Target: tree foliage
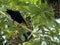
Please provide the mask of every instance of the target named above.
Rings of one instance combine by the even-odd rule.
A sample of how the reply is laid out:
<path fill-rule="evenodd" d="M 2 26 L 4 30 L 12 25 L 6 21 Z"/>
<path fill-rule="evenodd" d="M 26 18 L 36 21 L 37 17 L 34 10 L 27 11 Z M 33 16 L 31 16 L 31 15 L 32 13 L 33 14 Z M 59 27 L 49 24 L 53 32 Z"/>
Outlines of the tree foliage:
<path fill-rule="evenodd" d="M 0 0 L 0 45 L 2 45 L 6 43 L 7 40 L 7 38 L 8 40 L 16 29 L 19 33 L 18 34 L 18 36 L 22 38 L 23 41 L 24 39 L 24 37 L 22 37 L 22 34 L 26 32 L 26 30 L 19 26 L 17 26 L 17 25 L 12 23 L 12 21 L 3 14 L 2 15 L 1 11 L 5 11 L 7 9 L 19 10 L 23 16 L 28 23 L 28 21 L 26 19 L 28 17 L 30 17 L 29 21 L 30 19 L 31 21 L 31 26 L 34 28 L 30 31 L 32 31 L 33 38 L 28 41 L 23 43 L 25 45 L 59 45 L 60 43 L 60 24 L 55 21 L 54 15 L 53 8 L 48 6 L 47 1 L 47 0 L 43 3 L 42 0 Z M 19 45 L 21 44 L 16 44 Z"/>

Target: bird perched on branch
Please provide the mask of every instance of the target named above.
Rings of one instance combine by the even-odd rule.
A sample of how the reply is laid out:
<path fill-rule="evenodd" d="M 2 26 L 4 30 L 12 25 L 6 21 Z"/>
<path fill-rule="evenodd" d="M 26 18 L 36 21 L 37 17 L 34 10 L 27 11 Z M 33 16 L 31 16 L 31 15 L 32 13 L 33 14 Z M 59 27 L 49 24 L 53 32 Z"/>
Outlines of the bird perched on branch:
<path fill-rule="evenodd" d="M 27 27 L 27 24 L 25 20 L 22 16 L 20 12 L 19 11 L 15 11 L 10 9 L 6 9 L 8 10 L 6 11 L 10 16 L 13 20 L 14 21 L 18 22 L 19 24 L 22 23 L 24 23 Z M 29 38 L 24 34 L 22 35 L 25 37 L 25 41 L 27 41 L 31 38 L 27 39 Z M 28 37 L 31 33 L 32 32 L 27 32 Z"/>
<path fill-rule="evenodd" d="M 24 23 L 26 25 L 28 24 L 26 22 L 19 11 L 16 11 L 9 9 L 8 8 L 6 12 L 10 15 L 13 20 L 19 23 Z"/>

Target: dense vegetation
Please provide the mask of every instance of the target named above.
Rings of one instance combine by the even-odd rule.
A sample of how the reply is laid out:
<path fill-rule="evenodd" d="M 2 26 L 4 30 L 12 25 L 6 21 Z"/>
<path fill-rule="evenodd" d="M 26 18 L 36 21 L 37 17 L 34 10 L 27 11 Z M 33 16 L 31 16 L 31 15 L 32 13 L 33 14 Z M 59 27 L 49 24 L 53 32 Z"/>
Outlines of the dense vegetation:
<path fill-rule="evenodd" d="M 6 45 L 4 44 L 9 45 L 7 44 L 11 42 L 8 42 L 12 39 L 11 36 L 16 33 L 13 32 L 17 31 L 18 33 L 18 34 L 12 37 L 15 38 L 17 36 L 18 38 L 19 36 L 18 41 L 16 41 L 15 43 L 17 44 L 14 44 L 16 45 L 20 45 L 21 43 L 19 41 L 23 40 L 25 40 L 24 36 L 22 36 L 22 34 L 28 31 L 31 31 L 32 34 L 30 34 L 34 36 L 28 41 L 27 42 L 23 42 L 24 45 L 59 45 L 60 43 L 60 24 L 55 21 L 53 9 L 52 7 L 48 6 L 47 1 L 48 0 L 43 1 L 45 0 L 0 0 L 0 45 Z M 16 10 L 20 11 L 25 20 L 28 22 L 29 27 L 33 27 L 33 29 L 29 28 L 29 30 L 26 29 L 21 27 L 20 24 L 14 23 L 16 24 L 13 24 L 11 19 L 8 17 L 6 16 L 9 15 L 4 12 L 1 11 L 6 11 L 6 9 L 9 9 Z M 21 24 L 22 26 L 24 25 L 22 24 Z M 13 45 L 13 43 L 11 44 Z M 17 26 L 18 25 L 20 26 Z M 21 37 L 21 40 L 20 39 Z M 16 42 L 17 42 L 19 43 L 17 43 Z"/>

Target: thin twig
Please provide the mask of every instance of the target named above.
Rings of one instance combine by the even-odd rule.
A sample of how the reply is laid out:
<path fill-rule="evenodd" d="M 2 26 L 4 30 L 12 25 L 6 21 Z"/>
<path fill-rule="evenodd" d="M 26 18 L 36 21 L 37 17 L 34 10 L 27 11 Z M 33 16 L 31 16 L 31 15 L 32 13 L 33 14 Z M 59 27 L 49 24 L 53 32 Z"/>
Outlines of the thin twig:
<path fill-rule="evenodd" d="M 23 29 L 27 29 L 26 30 L 31 32 L 32 33 L 30 34 L 35 34 L 36 35 L 41 33 L 36 33 L 38 32 L 34 33 L 32 31 L 32 30 L 24 26 L 20 25 Z M 0 13 L 1 13 L 9 19 L 12 20 L 12 19 L 7 16 L 3 11 L 0 11 Z"/>
<path fill-rule="evenodd" d="M 7 17 L 9 20 L 13 20 L 6 15 L 8 14 L 6 14 L 2 11 L 0 11 L 0 13 Z"/>
<path fill-rule="evenodd" d="M 28 28 L 21 25 L 20 26 L 28 31 L 32 32 L 32 30 L 28 29 Z M 7 16 L 3 11 L 0 11 L 0 13 L 1 13 L 11 20 L 13 20 Z"/>

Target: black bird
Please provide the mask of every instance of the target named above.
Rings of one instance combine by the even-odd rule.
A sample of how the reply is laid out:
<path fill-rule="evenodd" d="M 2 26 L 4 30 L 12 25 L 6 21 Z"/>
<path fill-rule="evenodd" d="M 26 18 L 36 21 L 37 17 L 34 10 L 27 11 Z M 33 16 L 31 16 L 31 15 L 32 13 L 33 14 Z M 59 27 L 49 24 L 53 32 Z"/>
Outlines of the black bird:
<path fill-rule="evenodd" d="M 20 12 L 18 11 L 16 11 L 9 9 L 8 8 L 6 12 L 10 15 L 13 20 L 19 23 L 24 23 L 26 26 L 27 24 L 23 17 L 22 17 Z"/>
<path fill-rule="evenodd" d="M 27 27 L 27 24 L 23 17 L 21 15 L 19 11 L 16 11 L 9 9 L 8 8 L 6 12 L 10 15 L 13 20 L 19 23 L 24 23 Z M 22 35 L 25 37 L 25 41 L 27 41 L 31 38 L 27 39 L 29 38 L 27 37 L 30 36 L 31 32 L 27 32 Z M 27 36 L 25 34 L 29 35 Z M 31 35 L 31 37 L 32 37 L 32 36 Z"/>

